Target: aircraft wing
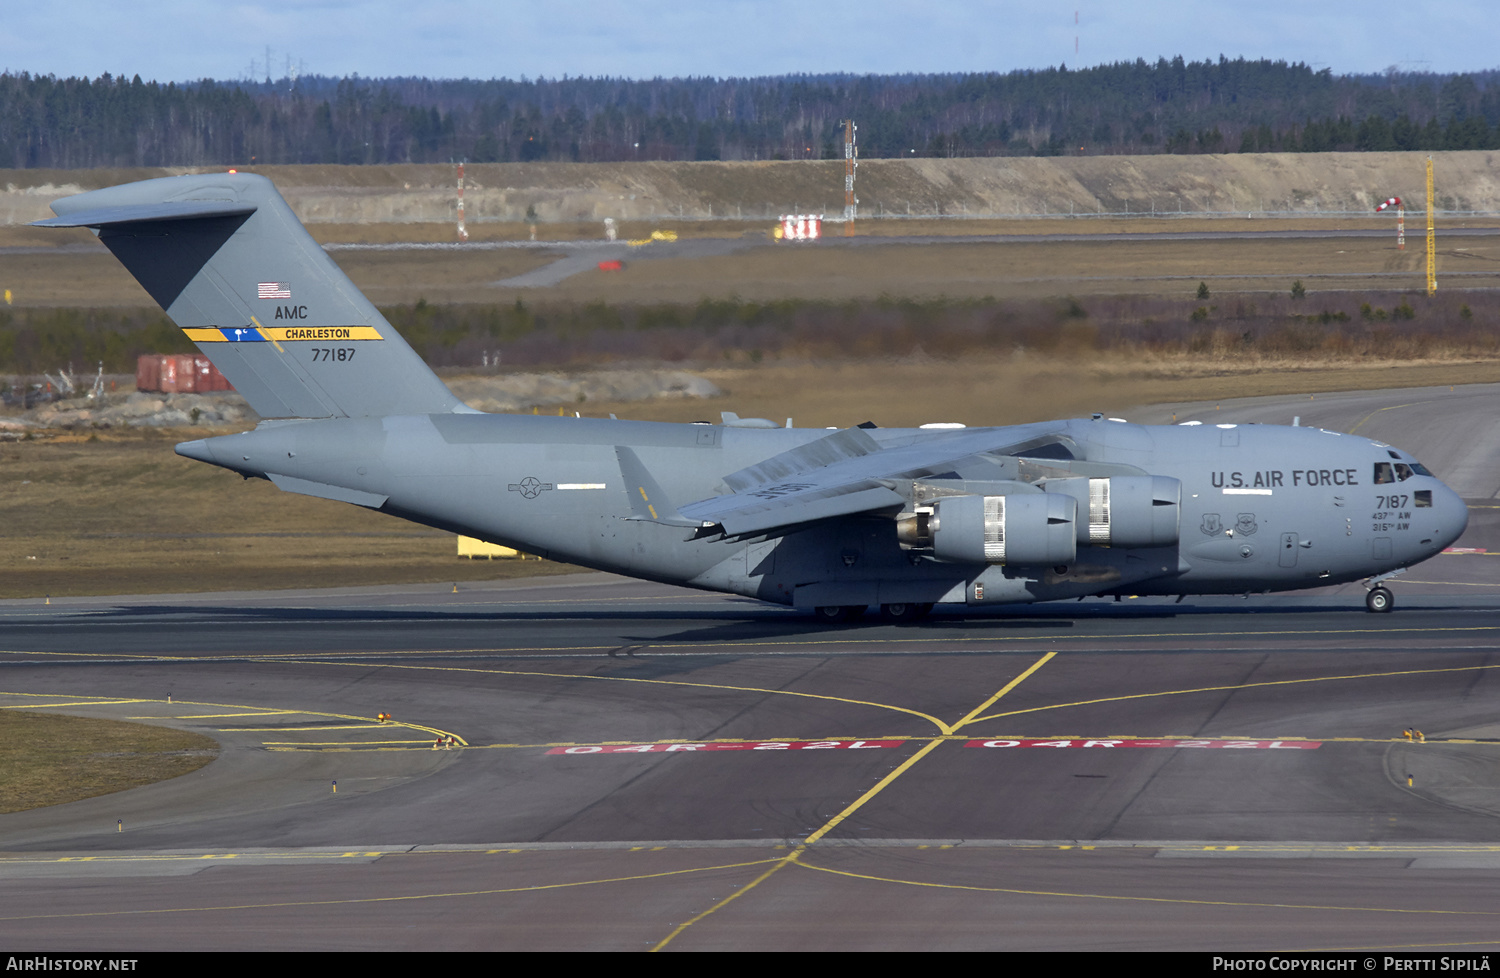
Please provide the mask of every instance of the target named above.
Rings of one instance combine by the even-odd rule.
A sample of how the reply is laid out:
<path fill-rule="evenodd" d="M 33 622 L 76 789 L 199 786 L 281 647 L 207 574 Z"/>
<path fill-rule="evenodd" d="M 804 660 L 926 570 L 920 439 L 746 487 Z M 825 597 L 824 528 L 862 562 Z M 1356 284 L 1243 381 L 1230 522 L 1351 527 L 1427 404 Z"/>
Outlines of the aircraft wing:
<path fill-rule="evenodd" d="M 734 492 L 681 506 L 681 517 L 720 527 L 729 536 L 749 535 L 824 519 L 904 506 L 908 501 L 892 487 L 895 481 L 944 474 L 966 460 L 1012 454 L 1050 439 L 1037 439 L 1035 431 L 1028 431 L 1024 440 L 1017 443 L 1015 429 L 977 429 L 885 447 L 861 429 L 845 429 L 724 477 L 724 481 Z"/>

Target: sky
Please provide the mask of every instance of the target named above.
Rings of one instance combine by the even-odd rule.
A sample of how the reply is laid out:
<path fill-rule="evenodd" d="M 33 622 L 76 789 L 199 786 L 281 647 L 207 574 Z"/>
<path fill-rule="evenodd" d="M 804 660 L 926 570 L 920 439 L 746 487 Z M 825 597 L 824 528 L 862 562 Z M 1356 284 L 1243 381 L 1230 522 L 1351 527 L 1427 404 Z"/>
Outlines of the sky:
<path fill-rule="evenodd" d="M 303 73 L 330 76 L 467 78 L 751 76 L 809 73 L 999 72 L 1181 56 L 1188 60 L 1246 57 L 1301 62 L 1339 74 L 1403 71 L 1459 72 L 1500 68 L 1497 0 L 946 0 L 488 0 L 137 0 L 69 0 L 58 5 L 5 0 L 0 25 L 0 71 L 96 77 L 106 72 L 157 81 L 222 80 L 265 76 L 268 50 L 275 78 L 283 77 L 289 62 Z"/>

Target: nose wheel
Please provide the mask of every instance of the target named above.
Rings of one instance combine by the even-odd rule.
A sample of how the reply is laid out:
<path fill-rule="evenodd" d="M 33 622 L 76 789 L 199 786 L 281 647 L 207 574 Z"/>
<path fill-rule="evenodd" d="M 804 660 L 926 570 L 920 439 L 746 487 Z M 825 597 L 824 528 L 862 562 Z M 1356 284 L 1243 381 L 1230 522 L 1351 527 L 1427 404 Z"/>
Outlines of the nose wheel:
<path fill-rule="evenodd" d="M 1366 597 L 1367 611 L 1374 613 L 1387 613 L 1393 610 L 1394 598 L 1392 592 L 1383 586 L 1377 586 L 1368 591 Z"/>

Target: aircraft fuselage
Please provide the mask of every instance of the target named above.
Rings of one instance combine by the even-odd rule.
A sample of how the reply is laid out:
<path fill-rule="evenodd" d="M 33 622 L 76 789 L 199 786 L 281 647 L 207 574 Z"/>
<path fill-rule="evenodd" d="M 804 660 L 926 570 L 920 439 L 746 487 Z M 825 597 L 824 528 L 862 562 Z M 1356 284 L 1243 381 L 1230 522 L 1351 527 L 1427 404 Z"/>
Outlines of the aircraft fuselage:
<path fill-rule="evenodd" d="M 806 607 L 932 602 L 1011 603 L 1103 594 L 1207 594 L 1289 590 L 1359 580 L 1403 568 L 1438 553 L 1462 533 L 1468 516 L 1462 500 L 1408 456 L 1365 438 L 1316 429 L 1252 425 L 1142 426 L 1097 418 L 993 429 L 996 445 L 1049 440 L 1036 459 L 979 459 L 952 471 L 908 473 L 915 480 L 1022 480 L 1047 488 L 1049 479 L 1109 472 L 1168 476 L 1182 483 L 1176 542 L 1162 547 L 1077 546 L 1075 559 L 1060 563 L 955 563 L 900 544 L 895 510 L 832 518 L 760 534 L 729 536 L 652 518 L 633 497 L 617 449 L 626 445 L 673 498 L 654 503 L 664 508 L 729 492 L 720 477 L 829 435 L 821 429 L 768 429 L 552 417 L 450 414 L 267 423 L 255 431 L 184 444 L 180 453 L 278 483 L 283 489 L 361 504 L 393 515 L 582 566 Z M 980 433 L 877 428 L 869 432 L 884 448 Z"/>

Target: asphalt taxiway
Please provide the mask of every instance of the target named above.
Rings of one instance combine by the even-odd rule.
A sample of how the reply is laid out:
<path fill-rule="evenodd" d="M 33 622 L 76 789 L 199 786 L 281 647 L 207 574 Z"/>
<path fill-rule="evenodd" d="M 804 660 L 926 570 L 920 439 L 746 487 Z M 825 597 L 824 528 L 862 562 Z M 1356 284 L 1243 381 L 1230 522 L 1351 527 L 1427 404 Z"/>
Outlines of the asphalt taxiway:
<path fill-rule="evenodd" d="M 1365 434 L 1409 449 L 1471 502 L 1471 528 L 1455 549 L 1397 578 L 1394 614 L 1366 614 L 1358 585 L 1283 596 L 1089 601 L 973 615 L 941 611 L 921 627 L 819 626 L 779 607 L 594 574 L 484 585 L 0 602 L 0 706 L 136 719 L 201 730 L 221 742 L 220 759 L 192 775 L 132 791 L 0 818 L 0 936 L 9 946 L 57 949 L 1201 949 L 1495 949 L 1500 915 L 1490 896 L 1500 875 L 1500 570 L 1494 567 L 1500 440 L 1489 433 L 1500 392 L 1494 386 L 1169 406 L 1131 420 L 1292 421 Z"/>

